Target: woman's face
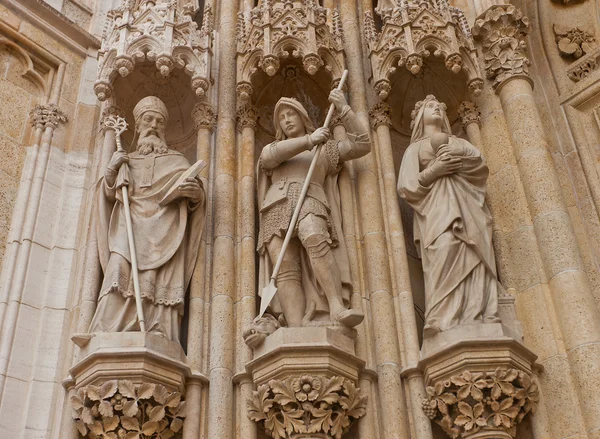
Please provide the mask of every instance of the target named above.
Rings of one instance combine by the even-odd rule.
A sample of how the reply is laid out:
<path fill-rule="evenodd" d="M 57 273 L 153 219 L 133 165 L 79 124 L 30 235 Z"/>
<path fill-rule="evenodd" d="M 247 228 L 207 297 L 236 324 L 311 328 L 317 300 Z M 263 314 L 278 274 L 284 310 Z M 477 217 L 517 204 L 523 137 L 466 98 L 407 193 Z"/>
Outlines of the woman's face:
<path fill-rule="evenodd" d="M 432 126 L 437 127 L 441 130 L 444 119 L 444 111 L 443 107 L 441 103 L 435 100 L 431 100 L 426 103 L 424 108 L 423 117 L 423 122 L 425 126 Z"/>

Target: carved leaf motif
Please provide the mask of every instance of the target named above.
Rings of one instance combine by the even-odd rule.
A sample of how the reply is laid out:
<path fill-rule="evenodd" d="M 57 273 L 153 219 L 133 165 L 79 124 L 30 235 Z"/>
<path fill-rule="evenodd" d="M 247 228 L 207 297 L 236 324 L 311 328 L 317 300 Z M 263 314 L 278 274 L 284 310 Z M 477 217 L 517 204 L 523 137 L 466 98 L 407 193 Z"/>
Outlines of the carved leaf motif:
<path fill-rule="evenodd" d="M 329 404 L 333 404 L 339 401 L 340 396 L 337 392 L 342 389 L 342 386 L 344 381 L 343 377 L 335 376 L 329 379 L 325 378 L 324 380 L 324 384 L 322 387 L 321 392 L 318 399 L 326 402 Z"/>
<path fill-rule="evenodd" d="M 335 416 L 331 430 L 331 435 L 336 439 L 341 439 L 343 434 L 345 430 L 350 424 L 350 418 L 339 413 Z"/>
<path fill-rule="evenodd" d="M 145 435 L 152 435 L 156 433 L 159 428 L 159 423 L 154 421 L 148 421 L 143 424 L 142 429 L 142 433 Z"/>
<path fill-rule="evenodd" d="M 123 427 L 127 430 L 132 430 L 139 431 L 140 425 L 139 426 L 139 421 L 137 418 L 125 416 L 121 418 L 121 423 Z"/>
<path fill-rule="evenodd" d="M 275 412 L 270 412 L 269 415 L 265 421 L 265 428 L 270 432 L 274 439 L 285 438 L 286 432 L 283 422 L 279 420 Z"/>
<path fill-rule="evenodd" d="M 258 390 L 253 393 L 254 398 L 249 399 L 247 402 L 248 409 L 249 411 L 248 415 L 252 421 L 258 422 L 266 419 L 266 414 L 271 408 L 273 406 L 274 400 L 269 398 L 269 386 L 265 384 L 258 387 Z"/>
<path fill-rule="evenodd" d="M 100 393 L 100 388 L 96 386 L 90 384 L 87 388 L 87 395 L 90 400 L 95 401 L 99 401 L 101 400 Z"/>
<path fill-rule="evenodd" d="M 309 425 L 308 429 L 308 433 L 316 433 L 322 431 L 325 433 L 328 433 L 333 423 L 331 419 L 332 410 L 328 409 L 324 409 L 312 407 L 311 406 L 310 411 L 313 416 Z"/>
<path fill-rule="evenodd" d="M 306 428 L 301 418 L 304 414 L 304 410 L 297 409 L 299 410 L 283 411 L 282 410 L 282 414 L 286 431 L 290 436 L 294 431 L 299 432 L 305 432 Z"/>
<path fill-rule="evenodd" d="M 172 431 L 176 433 L 180 431 L 183 426 L 183 420 L 180 418 L 175 418 L 171 423 L 170 428 Z"/>
<path fill-rule="evenodd" d="M 340 400 L 340 404 L 346 411 L 346 416 L 357 419 L 365 415 L 366 413 L 367 395 L 358 393 L 353 383 L 349 381 L 345 381 L 343 386 L 346 396 L 342 396 Z"/>
<path fill-rule="evenodd" d="M 136 393 L 134 384 L 131 381 L 127 380 L 121 380 L 118 385 L 120 394 L 125 397 L 128 398 L 136 398 Z"/>
<path fill-rule="evenodd" d="M 100 391 L 100 395 L 101 399 L 106 399 L 111 397 L 116 393 L 117 389 L 117 381 L 115 380 L 110 380 L 112 381 L 108 381 L 101 386 Z"/>
<path fill-rule="evenodd" d="M 279 404 L 284 405 L 296 402 L 296 398 L 291 384 L 291 380 L 277 381 L 273 380 L 269 382 L 269 384 L 272 390 L 275 395 L 274 401 Z"/>
<path fill-rule="evenodd" d="M 112 417 L 114 414 L 113 408 L 110 402 L 105 400 L 102 400 L 99 405 L 98 410 L 100 414 L 104 417 Z"/>
<path fill-rule="evenodd" d="M 164 419 L 165 415 L 165 410 L 163 406 L 156 406 L 151 409 L 149 417 L 149 420 L 153 422 L 158 422 Z"/>
<path fill-rule="evenodd" d="M 169 393 L 165 387 L 160 385 L 159 385 L 155 387 L 153 394 L 154 399 L 160 404 L 165 404 L 166 401 Z"/>

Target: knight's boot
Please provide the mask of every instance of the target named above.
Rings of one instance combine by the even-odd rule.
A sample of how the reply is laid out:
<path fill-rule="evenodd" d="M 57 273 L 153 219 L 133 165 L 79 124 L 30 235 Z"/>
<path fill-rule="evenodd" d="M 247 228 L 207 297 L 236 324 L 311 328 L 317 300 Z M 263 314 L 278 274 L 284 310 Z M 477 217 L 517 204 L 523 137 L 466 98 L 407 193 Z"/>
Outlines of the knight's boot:
<path fill-rule="evenodd" d="M 284 317 L 289 327 L 301 326 L 305 311 L 305 299 L 301 284 L 301 270 L 299 262 L 283 261 L 281 265 L 280 270 L 277 276 L 277 295 L 283 311 Z"/>
<path fill-rule="evenodd" d="M 352 327 L 356 326 L 362 322 L 364 318 L 364 314 L 360 311 L 356 309 L 348 309 L 343 305 L 342 284 L 340 271 L 336 259 L 331 251 L 329 241 L 326 236 L 317 234 L 309 236 L 304 243 L 307 250 L 316 279 L 327 297 L 330 310 L 330 317 L 333 322 L 338 322 L 348 327 Z"/>

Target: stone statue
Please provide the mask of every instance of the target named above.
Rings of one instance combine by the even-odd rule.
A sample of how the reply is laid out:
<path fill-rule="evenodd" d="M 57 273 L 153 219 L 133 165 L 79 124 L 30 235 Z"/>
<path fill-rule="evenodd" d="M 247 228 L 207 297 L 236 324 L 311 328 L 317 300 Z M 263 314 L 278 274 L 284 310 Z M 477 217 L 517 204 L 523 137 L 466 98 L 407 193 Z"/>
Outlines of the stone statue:
<path fill-rule="evenodd" d="M 412 134 L 411 143 L 403 156 L 398 183 L 398 192 L 414 210 L 414 241 L 421 258 L 424 272 L 426 302 L 424 336 L 428 337 L 461 324 L 499 322 L 497 315 L 498 291 L 501 287 L 497 279 L 495 258 L 492 243 L 492 220 L 485 199 L 488 170 L 480 151 L 468 141 L 452 136 L 445 104 L 441 103 L 432 95 L 428 95 L 424 100 L 417 103 L 412 114 Z"/>
<path fill-rule="evenodd" d="M 369 136 L 346 101 L 342 90 L 333 90 L 329 98 L 341 117 L 347 132 L 347 138 L 341 141 L 331 140 L 328 128 L 315 128 L 305 109 L 296 99 L 283 97 L 275 105 L 274 118 L 276 141 L 263 147 L 257 168 L 260 216 L 260 231 L 258 241 L 258 251 L 261 256 L 260 282 L 259 291 L 269 282 L 273 265 L 277 259 L 290 221 L 317 145 L 324 143 L 291 241 L 286 252 L 276 280 L 278 291 L 271 304 L 271 311 L 277 315 L 282 313 L 287 326 L 332 325 L 356 326 L 364 319 L 362 312 L 349 308 L 351 285 L 350 268 L 342 231 L 341 200 L 337 179 L 342 163 L 366 155 L 370 150 Z"/>
<path fill-rule="evenodd" d="M 146 328 L 148 332 L 158 334 L 178 342 L 186 289 L 189 284 L 197 256 L 204 223 L 204 190 L 200 180 L 192 177 L 182 178 L 182 174 L 190 168 L 190 163 L 181 153 L 168 149 L 165 136 L 168 114 L 165 104 L 156 97 L 150 96 L 141 100 L 134 109 L 136 132 L 133 143 L 137 150 L 130 154 L 117 150 L 112 157 L 97 188 L 98 209 L 97 229 L 100 260 L 104 275 L 97 308 L 90 327 L 90 333 L 132 331 L 140 331 L 136 310 L 131 264 L 122 194 L 119 188 L 124 185 L 128 186 L 133 232 L 135 239 L 139 278 Z"/>

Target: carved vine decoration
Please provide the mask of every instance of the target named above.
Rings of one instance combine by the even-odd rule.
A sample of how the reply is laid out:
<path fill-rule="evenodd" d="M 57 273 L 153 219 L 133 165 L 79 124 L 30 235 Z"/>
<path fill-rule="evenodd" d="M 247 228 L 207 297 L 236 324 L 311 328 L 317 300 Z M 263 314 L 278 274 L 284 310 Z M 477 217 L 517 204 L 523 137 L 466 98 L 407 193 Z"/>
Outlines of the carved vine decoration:
<path fill-rule="evenodd" d="M 258 387 L 258 390 L 253 392 L 253 397 L 248 400 L 249 418 L 261 424 L 269 436 L 274 439 L 288 438 L 291 434 L 322 434 L 335 439 L 341 439 L 353 422 L 366 414 L 367 395 L 355 386 L 350 380 L 337 376 L 329 378 L 304 374 L 300 376 L 292 376 L 282 380 L 272 380 Z"/>
<path fill-rule="evenodd" d="M 525 54 L 526 44 L 524 37 L 529 33 L 529 21 L 520 10 L 513 6 L 499 5 L 488 10 L 482 18 L 476 20 L 473 30 L 473 35 L 483 43 L 486 76 L 493 81 L 493 87 L 496 88 L 506 80 L 516 76 L 529 77 L 529 67 L 531 63 Z"/>
<path fill-rule="evenodd" d="M 162 439 L 179 438 L 185 416 L 185 403 L 180 392 L 171 392 L 161 384 L 145 383 L 137 385 L 127 380 L 111 380 L 100 386 L 89 385 L 79 389 L 71 399 L 73 414 L 79 432 L 83 437 L 93 439 Z"/>
<path fill-rule="evenodd" d="M 467 437 L 483 429 L 490 430 L 503 431 L 515 438 L 517 424 L 530 412 L 534 412 L 539 398 L 537 385 L 528 373 L 512 369 L 503 369 L 499 368 L 492 372 L 485 372 L 473 373 L 466 371 L 460 375 L 452 376 L 449 380 L 437 382 L 434 387 L 430 386 L 426 389 L 428 397 L 424 399 L 422 405 L 427 416 L 441 426 L 446 433 L 452 438 Z"/>
<path fill-rule="evenodd" d="M 554 24 L 553 28 L 555 35 L 558 48 L 561 55 L 566 58 L 579 59 L 584 55 L 592 52 L 597 48 L 595 38 L 592 34 L 585 31 L 578 27 L 568 29 L 558 24 Z"/>

